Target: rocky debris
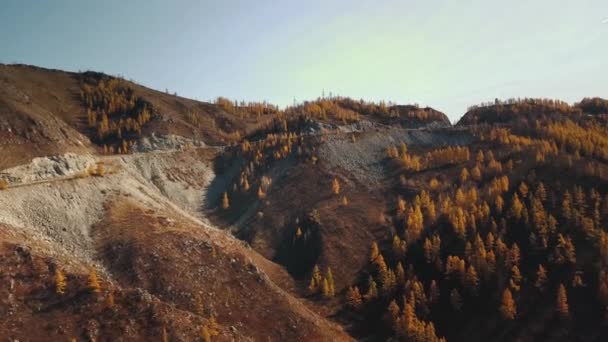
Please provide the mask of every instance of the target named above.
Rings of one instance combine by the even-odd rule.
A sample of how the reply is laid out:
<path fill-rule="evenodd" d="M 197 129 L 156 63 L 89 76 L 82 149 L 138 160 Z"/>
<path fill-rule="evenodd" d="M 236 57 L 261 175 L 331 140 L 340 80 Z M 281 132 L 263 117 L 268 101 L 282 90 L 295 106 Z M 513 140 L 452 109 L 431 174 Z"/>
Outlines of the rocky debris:
<path fill-rule="evenodd" d="M 106 201 L 111 200 L 117 195 L 126 196 L 143 203 L 152 208 L 161 208 L 170 207 L 208 225 L 201 212 L 205 189 L 214 176 L 210 166 L 204 161 L 198 160 L 179 151 L 166 152 L 143 153 L 121 156 L 95 157 L 91 155 L 81 155 L 69 154 L 34 159 L 30 163 L 5 170 L 0 174 L 0 178 L 8 179 L 11 185 L 16 187 L 0 191 L 0 223 L 26 233 L 33 239 L 60 248 L 50 251 L 52 255 L 73 255 L 84 260 L 93 260 L 92 249 L 94 234 L 91 229 L 104 215 Z M 111 171 L 103 177 L 79 177 L 91 166 L 103 162 Z M 171 172 L 175 167 L 187 173 L 188 177 L 171 177 Z M 164 224 L 169 225 L 173 224 L 169 219 L 165 219 Z"/>
<path fill-rule="evenodd" d="M 354 142 L 344 135 L 327 135 L 327 142 L 320 147 L 319 156 L 333 167 L 343 168 L 353 175 L 363 184 L 367 184 L 371 186 L 377 185 L 383 178 L 385 173 L 383 160 L 386 156 L 386 147 L 395 146 L 403 142 L 408 145 L 435 148 L 444 146 L 469 144 L 474 138 L 468 133 L 461 130 L 452 130 L 448 131 L 441 129 L 407 129 L 398 127 L 381 129 L 373 123 L 368 126 L 354 126 L 359 129 L 364 128 L 363 133 L 359 134 Z M 368 129 L 375 126 L 379 131 Z M 349 131 L 345 127 L 343 131 Z"/>
<path fill-rule="evenodd" d="M 158 136 L 153 133 L 150 137 L 143 137 L 137 142 L 133 148 L 133 151 L 140 152 L 162 151 L 167 150 L 180 150 L 189 147 L 204 147 L 206 146 L 204 142 L 175 135 L 164 135 Z"/>
<path fill-rule="evenodd" d="M 35 158 L 28 164 L 10 168 L 0 172 L 0 178 L 5 178 L 12 184 L 40 182 L 45 180 L 62 177 L 74 176 L 85 171 L 96 163 L 96 158 L 91 155 L 79 155 L 72 153 L 68 153 L 60 156 L 55 156 Z"/>

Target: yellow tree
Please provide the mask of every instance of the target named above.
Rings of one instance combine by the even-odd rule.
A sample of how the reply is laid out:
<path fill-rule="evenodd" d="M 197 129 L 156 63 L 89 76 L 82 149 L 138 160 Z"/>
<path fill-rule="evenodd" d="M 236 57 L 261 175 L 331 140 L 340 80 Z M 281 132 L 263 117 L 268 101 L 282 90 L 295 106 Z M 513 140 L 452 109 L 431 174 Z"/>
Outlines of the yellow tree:
<path fill-rule="evenodd" d="M 455 311 L 460 311 L 462 308 L 462 300 L 461 296 L 459 292 L 455 287 L 451 292 L 450 295 L 450 302 Z"/>
<path fill-rule="evenodd" d="M 542 292 L 546 283 L 547 279 L 547 273 L 545 269 L 542 264 L 539 264 L 538 269 L 536 275 L 537 275 L 536 279 L 535 286 L 538 289 Z"/>
<path fill-rule="evenodd" d="M 388 317 L 390 322 L 392 326 L 396 325 L 398 321 L 400 312 L 400 309 L 395 300 L 394 299 L 389 303 L 388 310 Z"/>
<path fill-rule="evenodd" d="M 370 256 L 370 261 L 373 262 L 378 258 L 379 254 L 379 249 L 377 243 L 374 241 L 372 244 Z"/>
<path fill-rule="evenodd" d="M 211 335 L 207 326 L 205 325 L 204 325 L 201 330 L 201 338 L 203 342 L 211 342 Z"/>
<path fill-rule="evenodd" d="M 511 293 L 509 289 L 507 288 L 506 288 L 503 293 L 501 306 L 500 307 L 500 312 L 502 317 L 507 320 L 513 320 L 515 317 L 517 313 L 516 306 Z"/>
<path fill-rule="evenodd" d="M 230 205 L 228 196 L 227 192 L 224 192 L 223 197 L 222 204 L 222 208 L 224 209 L 228 209 Z"/>
<path fill-rule="evenodd" d="M 477 293 L 479 283 L 479 279 L 476 271 L 472 264 L 470 265 L 467 270 L 466 274 L 465 275 L 465 284 L 471 294 L 476 295 Z"/>
<path fill-rule="evenodd" d="M 326 273 L 325 279 L 327 280 L 328 286 L 328 295 L 329 297 L 333 297 L 335 294 L 335 285 L 333 275 L 330 267 L 328 267 Z"/>
<path fill-rule="evenodd" d="M 467 169 L 466 168 L 462 168 L 460 175 L 460 180 L 462 184 L 466 183 L 469 177 L 469 173 Z"/>
<path fill-rule="evenodd" d="M 559 314 L 563 317 L 567 317 L 569 313 L 569 309 L 566 290 L 563 284 L 560 284 L 558 288 L 557 297 L 557 304 L 556 309 Z"/>
<path fill-rule="evenodd" d="M 56 293 L 61 295 L 65 293 L 65 290 L 67 286 L 67 283 L 66 278 L 64 274 L 61 270 L 57 269 L 55 273 L 55 283 Z"/>
<path fill-rule="evenodd" d="M 378 292 L 377 285 L 374 279 L 370 275 L 369 280 L 369 284 L 368 291 L 366 294 L 366 298 L 369 300 L 377 298 L 378 294 Z"/>
<path fill-rule="evenodd" d="M 332 193 L 336 195 L 338 195 L 340 192 L 340 184 L 337 178 L 334 178 L 332 182 Z"/>
<path fill-rule="evenodd" d="M 397 209 L 399 214 L 401 215 L 405 213 L 406 209 L 406 203 L 404 199 L 400 196 L 398 196 L 397 205 Z"/>
<path fill-rule="evenodd" d="M 88 286 L 91 291 L 95 293 L 100 293 L 101 291 L 101 286 L 98 279 L 95 268 L 92 268 L 89 274 L 88 279 Z"/>
<path fill-rule="evenodd" d="M 362 303 L 362 297 L 359 290 L 357 286 L 353 286 L 355 287 L 350 287 L 347 292 L 346 299 L 347 305 L 354 309 L 357 309 Z"/>
<path fill-rule="evenodd" d="M 521 219 L 522 215 L 523 205 L 518 196 L 517 193 L 514 193 L 513 196 L 510 214 L 510 216 L 517 220 Z"/>

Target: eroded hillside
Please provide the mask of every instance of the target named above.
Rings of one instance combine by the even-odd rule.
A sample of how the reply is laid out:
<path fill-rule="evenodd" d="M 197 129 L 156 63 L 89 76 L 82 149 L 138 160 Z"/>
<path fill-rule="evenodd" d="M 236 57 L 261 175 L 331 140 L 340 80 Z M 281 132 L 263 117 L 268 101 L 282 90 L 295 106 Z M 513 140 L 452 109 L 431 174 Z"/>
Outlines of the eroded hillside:
<path fill-rule="evenodd" d="M 0 66 L 0 203 L 0 336 L 21 340 L 215 340 L 328 341 L 366 340 L 449 341 L 523 340 L 602 341 L 607 332 L 604 318 L 608 301 L 606 259 L 608 210 L 606 100 L 594 98 L 572 105 L 557 100 L 535 99 L 499 101 L 472 107 L 456 126 L 451 126 L 445 115 L 430 108 L 360 101 L 342 97 L 321 98 L 282 109 L 267 103 L 246 103 L 220 98 L 213 104 L 189 100 L 98 73 L 68 73 L 23 66 Z"/>

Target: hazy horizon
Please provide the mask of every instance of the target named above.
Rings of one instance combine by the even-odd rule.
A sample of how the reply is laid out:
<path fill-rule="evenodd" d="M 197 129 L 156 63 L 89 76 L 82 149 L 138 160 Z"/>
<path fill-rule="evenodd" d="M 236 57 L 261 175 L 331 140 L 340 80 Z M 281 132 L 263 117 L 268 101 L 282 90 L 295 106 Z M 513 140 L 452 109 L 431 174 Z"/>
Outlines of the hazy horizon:
<path fill-rule="evenodd" d="M 0 63 L 15 62 L 72 71 L 92 70 L 121 75 L 149 87 L 205 101 L 221 96 L 246 101 L 267 101 L 283 106 L 299 101 L 317 98 L 323 92 L 375 101 L 384 100 L 401 104 L 416 103 L 444 111 L 454 123 L 472 104 L 511 97 L 546 97 L 575 102 L 586 96 L 605 96 L 605 80 L 608 57 L 608 3 L 604 1 L 565 1 L 558 5 L 545 0 L 532 3 L 516 0 L 505 6 L 495 1 L 474 0 L 457 2 L 443 1 L 309 1 L 304 4 L 293 1 L 225 1 L 221 3 L 188 1 L 148 1 L 85 3 L 67 0 L 32 5 L 25 1 L 8 0 L 0 13 L 0 39 L 3 43 Z"/>

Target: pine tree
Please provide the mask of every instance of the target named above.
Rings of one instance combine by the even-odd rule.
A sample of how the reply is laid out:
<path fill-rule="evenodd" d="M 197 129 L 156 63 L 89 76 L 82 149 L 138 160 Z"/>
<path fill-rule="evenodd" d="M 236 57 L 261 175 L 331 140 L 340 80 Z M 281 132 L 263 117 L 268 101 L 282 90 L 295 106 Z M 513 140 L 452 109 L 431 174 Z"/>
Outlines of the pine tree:
<path fill-rule="evenodd" d="M 511 293 L 509 289 L 507 288 L 506 288 L 503 293 L 501 306 L 500 307 L 500 312 L 502 316 L 505 320 L 513 320 L 515 317 L 517 313 L 516 306 Z"/>
<path fill-rule="evenodd" d="M 223 197 L 222 204 L 222 208 L 224 209 L 228 209 L 230 205 L 229 202 L 229 200 L 227 192 L 224 192 Z"/>
<path fill-rule="evenodd" d="M 56 293 L 62 295 L 64 294 L 67 286 L 67 283 L 66 278 L 64 274 L 61 270 L 57 269 L 55 273 L 55 285 Z"/>
<path fill-rule="evenodd" d="M 100 293 L 101 291 L 101 287 L 97 277 L 96 270 L 92 268 L 89 274 L 88 279 L 88 286 L 91 291 L 95 293 Z"/>
<path fill-rule="evenodd" d="M 569 314 L 569 309 L 566 290 L 563 284 L 560 284 L 558 288 L 557 297 L 557 304 L 556 309 L 559 315 L 563 317 L 567 317 Z"/>

